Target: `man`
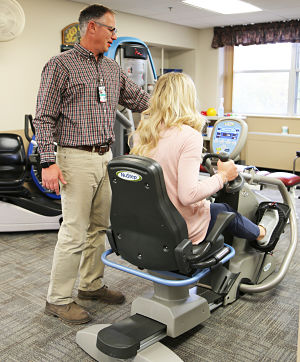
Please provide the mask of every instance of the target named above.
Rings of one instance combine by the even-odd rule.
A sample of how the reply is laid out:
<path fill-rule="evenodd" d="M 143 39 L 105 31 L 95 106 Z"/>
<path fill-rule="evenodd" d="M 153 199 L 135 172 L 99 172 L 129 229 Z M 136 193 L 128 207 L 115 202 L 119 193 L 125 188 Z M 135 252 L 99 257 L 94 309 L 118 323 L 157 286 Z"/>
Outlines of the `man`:
<path fill-rule="evenodd" d="M 80 44 L 75 44 L 73 49 L 52 58 L 44 67 L 37 102 L 36 116 L 34 122 L 41 160 L 43 186 L 61 195 L 63 219 L 54 253 L 50 282 L 45 310 L 46 314 L 55 316 L 69 323 L 78 324 L 85 323 L 91 320 L 90 314 L 72 300 L 72 292 L 78 273 L 79 277 L 78 297 L 82 299 L 94 299 L 113 304 L 121 304 L 125 299 L 124 295 L 118 291 L 109 290 L 102 282 L 104 266 L 100 258 L 105 248 L 105 232 L 109 225 L 109 219 L 111 195 L 110 186 L 106 167 L 112 156 L 110 146 L 114 138 L 113 127 L 118 103 L 134 111 L 141 112 L 147 108 L 149 96 L 127 77 L 116 62 L 103 56 L 116 38 L 115 18 L 113 11 L 101 5 L 87 6 L 80 14 L 79 21 L 81 36 Z M 54 154 L 54 140 L 58 145 L 57 158 Z"/>

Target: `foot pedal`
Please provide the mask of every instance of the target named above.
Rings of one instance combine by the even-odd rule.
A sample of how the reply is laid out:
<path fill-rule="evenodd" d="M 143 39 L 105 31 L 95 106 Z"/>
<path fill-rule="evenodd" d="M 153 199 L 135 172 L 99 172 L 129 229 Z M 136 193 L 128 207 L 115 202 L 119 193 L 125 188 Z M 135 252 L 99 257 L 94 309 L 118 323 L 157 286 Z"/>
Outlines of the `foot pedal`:
<path fill-rule="evenodd" d="M 223 296 L 219 294 L 214 292 L 214 291 L 208 288 L 211 288 L 207 286 L 203 286 L 200 284 L 201 285 L 197 285 L 196 294 L 206 299 L 209 305 L 212 304 L 218 304 L 223 301 Z"/>
<path fill-rule="evenodd" d="M 136 314 L 99 331 L 97 338 L 97 348 L 103 353 L 111 357 L 122 359 L 127 359 L 135 357 L 138 351 L 142 349 L 144 345 L 152 344 L 150 342 L 154 343 L 166 336 L 166 325 L 146 317 L 139 314 Z"/>
<path fill-rule="evenodd" d="M 211 272 L 205 277 L 201 279 L 201 283 L 205 284 L 211 287 L 211 290 L 215 293 L 220 296 L 227 294 L 236 280 L 240 273 L 233 273 L 231 272 L 225 267 L 221 264 L 219 264 L 215 267 L 211 268 Z"/>
<path fill-rule="evenodd" d="M 288 205 L 278 202 L 261 202 L 259 205 L 255 215 L 256 223 L 257 225 L 263 216 L 265 211 L 268 209 L 274 209 L 278 211 L 279 219 L 278 223 L 273 232 L 270 240 L 266 246 L 262 246 L 258 244 L 256 240 L 250 241 L 251 246 L 257 250 L 264 252 L 268 252 L 272 251 L 275 247 L 287 223 L 290 213 L 290 209 Z"/>

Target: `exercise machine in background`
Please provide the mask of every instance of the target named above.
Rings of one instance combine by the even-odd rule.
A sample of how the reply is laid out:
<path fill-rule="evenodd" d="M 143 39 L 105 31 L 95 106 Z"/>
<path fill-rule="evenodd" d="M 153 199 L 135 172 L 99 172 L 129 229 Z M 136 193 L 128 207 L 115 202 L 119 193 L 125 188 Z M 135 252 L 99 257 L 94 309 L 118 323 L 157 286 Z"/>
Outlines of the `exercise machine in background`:
<path fill-rule="evenodd" d="M 0 136 L 0 213 L 1 217 L 0 224 L 0 232 L 28 231 L 37 230 L 58 230 L 62 220 L 61 203 L 51 199 L 38 189 L 29 174 L 28 168 L 32 166 L 26 156 L 24 144 L 20 135 L 8 133 L 2 133 Z"/>
<path fill-rule="evenodd" d="M 108 51 L 104 55 L 116 61 L 120 66 L 129 78 L 135 82 L 139 86 L 149 93 L 151 93 L 154 87 L 155 82 L 157 78 L 153 60 L 149 49 L 145 43 L 138 38 L 130 37 L 118 37 L 112 44 Z M 133 113 L 129 109 L 120 107 L 119 108 L 116 115 L 116 121 L 114 126 L 115 140 L 114 144 L 112 146 L 112 150 L 114 157 L 126 154 L 129 152 L 128 141 L 128 134 L 135 129 Z"/>

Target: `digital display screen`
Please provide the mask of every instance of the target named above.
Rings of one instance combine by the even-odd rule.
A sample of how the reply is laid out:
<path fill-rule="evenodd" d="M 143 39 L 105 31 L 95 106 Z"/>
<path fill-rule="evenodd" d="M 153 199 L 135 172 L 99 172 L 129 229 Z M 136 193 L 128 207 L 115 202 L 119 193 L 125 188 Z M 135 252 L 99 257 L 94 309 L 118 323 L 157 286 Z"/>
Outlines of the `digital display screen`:
<path fill-rule="evenodd" d="M 229 153 L 229 155 L 233 152 L 237 145 L 240 137 L 242 128 L 240 123 L 235 121 L 223 121 L 218 124 L 216 130 L 214 131 L 212 148 L 215 153 L 225 152 Z"/>
<path fill-rule="evenodd" d="M 230 129 L 218 127 L 216 134 L 216 138 L 234 139 L 238 139 L 239 134 L 240 130 L 241 129 Z"/>
<path fill-rule="evenodd" d="M 144 46 L 137 44 L 129 44 L 124 46 L 124 57 L 127 58 L 142 59 L 146 60 L 147 58 L 147 50 Z"/>

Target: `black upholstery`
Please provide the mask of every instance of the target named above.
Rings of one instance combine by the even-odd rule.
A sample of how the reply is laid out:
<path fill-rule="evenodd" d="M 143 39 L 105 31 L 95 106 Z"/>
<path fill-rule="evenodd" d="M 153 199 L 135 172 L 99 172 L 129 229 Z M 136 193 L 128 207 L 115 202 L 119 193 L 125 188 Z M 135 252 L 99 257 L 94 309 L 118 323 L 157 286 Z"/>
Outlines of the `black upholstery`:
<path fill-rule="evenodd" d="M 181 241 L 188 238 L 187 226 L 184 220 L 169 199 L 166 190 L 162 170 L 159 164 L 153 160 L 148 158 L 136 156 L 122 156 L 113 159 L 108 165 L 108 169 L 112 190 L 111 222 L 116 251 L 125 259 L 138 267 L 151 269 L 166 270 L 177 270 L 178 268 L 174 254 L 174 250 Z M 120 171 L 130 171 L 141 176 L 141 181 L 129 181 L 121 178 Z"/>
<path fill-rule="evenodd" d="M 224 247 L 224 239 L 221 233 L 235 215 L 231 213 L 221 213 L 206 240 L 201 246 L 194 246 L 188 238 L 186 222 L 169 199 L 166 189 L 162 170 L 159 164 L 152 159 L 138 156 L 120 156 L 109 162 L 108 169 L 112 192 L 111 221 L 111 227 L 107 232 L 109 241 L 114 252 L 122 256 L 122 258 L 141 268 L 156 270 L 178 271 L 183 274 L 187 275 L 193 270 L 214 265 L 220 261 L 218 254 Z"/>
<path fill-rule="evenodd" d="M 24 182 L 26 171 L 26 158 L 24 146 L 22 138 L 16 134 L 4 133 L 0 133 L 0 190 L 4 190 L 13 189 L 21 186 Z"/>

